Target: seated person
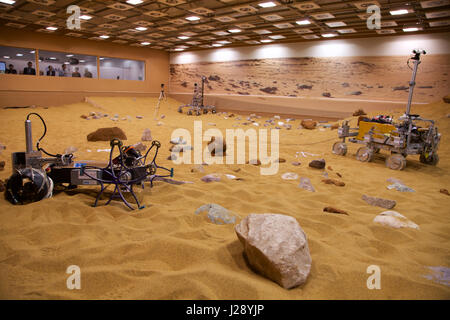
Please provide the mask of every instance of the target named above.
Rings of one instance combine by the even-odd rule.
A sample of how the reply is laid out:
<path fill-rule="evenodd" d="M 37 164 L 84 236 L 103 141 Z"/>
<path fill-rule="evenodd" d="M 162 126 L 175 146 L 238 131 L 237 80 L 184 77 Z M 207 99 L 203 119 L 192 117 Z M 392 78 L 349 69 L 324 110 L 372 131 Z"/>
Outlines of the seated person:
<path fill-rule="evenodd" d="M 26 75 L 36 75 L 36 72 L 34 68 L 32 68 L 32 62 L 28 62 L 27 67 L 24 68 L 23 74 Z"/>
<path fill-rule="evenodd" d="M 5 73 L 8 74 L 17 74 L 17 71 L 15 70 L 13 65 L 11 64 L 9 64 L 8 69 L 6 69 Z"/>
<path fill-rule="evenodd" d="M 61 69 L 58 71 L 58 75 L 61 77 L 67 77 L 69 74 L 69 70 L 68 72 L 66 64 L 62 64 Z"/>
<path fill-rule="evenodd" d="M 93 76 L 91 72 L 86 68 L 84 73 L 84 77 L 88 78 L 92 78 Z"/>
<path fill-rule="evenodd" d="M 80 68 L 76 67 L 74 72 L 72 73 L 72 77 L 81 77 L 81 74 L 79 73 L 79 69 Z"/>
<path fill-rule="evenodd" d="M 56 75 L 56 71 L 54 70 L 53 66 L 50 65 L 48 68 L 46 75 L 49 76 L 54 76 Z"/>

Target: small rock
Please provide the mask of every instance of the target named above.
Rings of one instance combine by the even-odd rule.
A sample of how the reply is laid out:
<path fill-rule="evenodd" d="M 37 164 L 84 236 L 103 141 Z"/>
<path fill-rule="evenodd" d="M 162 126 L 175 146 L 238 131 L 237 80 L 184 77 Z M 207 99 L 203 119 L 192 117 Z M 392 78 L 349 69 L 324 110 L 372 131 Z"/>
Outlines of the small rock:
<path fill-rule="evenodd" d="M 257 166 L 261 165 L 261 161 L 258 159 L 253 159 L 251 160 L 250 160 L 246 163 L 249 164 Z"/>
<path fill-rule="evenodd" d="M 233 213 L 227 209 L 217 204 L 212 203 L 208 204 L 205 204 L 198 208 L 195 212 L 196 216 L 202 212 L 207 212 L 207 216 L 211 222 L 221 225 L 224 224 L 235 224 L 237 216 Z"/>
<path fill-rule="evenodd" d="M 349 215 L 348 214 L 346 211 L 332 207 L 326 207 L 322 210 L 325 212 L 339 214 Z"/>
<path fill-rule="evenodd" d="M 160 117 L 160 119 L 164 119 L 166 117 L 163 113 Z"/>
<path fill-rule="evenodd" d="M 450 194 L 448 190 L 446 189 L 440 189 L 440 193 L 446 194 L 446 195 L 450 196 Z"/>
<path fill-rule="evenodd" d="M 295 166 L 300 166 L 301 164 L 301 162 L 295 161 L 291 162 L 291 164 Z"/>
<path fill-rule="evenodd" d="M 174 139 L 170 140 L 170 143 L 173 144 L 178 145 L 176 144 L 181 144 L 183 145 L 187 143 L 188 142 L 184 141 L 180 136 L 178 139 Z"/>
<path fill-rule="evenodd" d="M 146 128 L 143 133 L 142 138 L 141 136 L 141 141 L 152 141 L 152 139 L 151 130 L 148 128 Z"/>
<path fill-rule="evenodd" d="M 448 95 L 443 97 L 443 101 L 446 103 L 450 103 L 450 94 Z"/>
<path fill-rule="evenodd" d="M 139 119 L 143 119 L 143 116 L 139 115 L 136 115 L 136 118 Z"/>
<path fill-rule="evenodd" d="M 334 130 L 339 128 L 339 123 L 336 123 L 332 124 L 330 128 L 332 129 L 330 130 Z"/>
<path fill-rule="evenodd" d="M 0 171 L 3 171 L 5 166 L 5 161 L 0 161 Z"/>
<path fill-rule="evenodd" d="M 397 86 L 392 88 L 394 92 L 395 91 L 400 91 L 407 90 L 410 88 L 406 86 Z"/>
<path fill-rule="evenodd" d="M 195 165 L 192 169 L 191 167 L 191 172 L 194 173 L 199 172 L 204 173 L 205 170 L 204 169 L 202 165 Z"/>
<path fill-rule="evenodd" d="M 342 178 L 342 175 L 340 173 L 336 172 L 336 175 L 341 178 Z"/>
<path fill-rule="evenodd" d="M 287 161 L 283 158 L 279 158 L 274 161 L 280 163 L 284 163 Z"/>
<path fill-rule="evenodd" d="M 83 114 L 83 115 L 80 116 L 80 118 L 84 119 L 88 119 L 88 116 Z"/>
<path fill-rule="evenodd" d="M 252 268 L 264 276 L 274 281 L 287 290 L 305 283 L 310 272 L 312 261 L 310 254 L 306 235 L 295 218 L 289 216 L 278 214 L 250 214 L 237 225 L 235 229 L 237 235 L 244 248 L 244 252 L 248 262 Z"/>
<path fill-rule="evenodd" d="M 107 128 L 101 128 L 87 135 L 87 140 L 90 141 L 109 141 L 113 139 L 127 140 L 127 138 L 123 130 L 117 127 L 109 127 Z"/>
<path fill-rule="evenodd" d="M 306 190 L 311 192 L 315 192 L 315 190 L 312 184 L 311 183 L 310 179 L 305 177 L 301 177 L 300 180 L 300 182 L 298 186 L 299 187 Z"/>
<path fill-rule="evenodd" d="M 320 169 L 324 169 L 326 164 L 325 160 L 323 159 L 319 159 L 321 160 L 313 160 L 309 163 L 309 167 Z"/>
<path fill-rule="evenodd" d="M 237 179 L 237 177 L 233 175 L 229 174 L 223 174 L 225 175 L 227 179 L 233 180 Z"/>
<path fill-rule="evenodd" d="M 159 122 L 158 121 L 157 126 L 161 126 L 165 123 L 162 122 Z"/>
<path fill-rule="evenodd" d="M 172 155 L 168 156 L 167 160 L 177 160 L 177 156 L 174 154 L 170 154 Z"/>
<path fill-rule="evenodd" d="M 6 189 L 6 183 L 2 180 L 0 178 L 0 192 L 4 192 Z"/>
<path fill-rule="evenodd" d="M 311 130 L 316 128 L 317 124 L 315 121 L 309 120 L 302 120 L 301 123 L 301 125 L 303 128 Z"/>
<path fill-rule="evenodd" d="M 419 230 L 420 229 L 418 225 L 407 219 L 406 217 L 395 211 L 385 211 L 375 217 L 373 221 L 376 223 L 395 228 L 411 228 Z"/>
<path fill-rule="evenodd" d="M 356 110 L 353 114 L 353 116 L 358 116 L 367 115 L 363 109 L 360 109 Z"/>
<path fill-rule="evenodd" d="M 342 187 L 345 186 L 345 183 L 334 179 L 323 179 L 322 182 L 324 182 L 326 184 L 334 184 L 334 185 Z"/>
<path fill-rule="evenodd" d="M 326 168 L 330 171 L 334 171 L 333 170 L 331 166 L 329 166 Z"/>
<path fill-rule="evenodd" d="M 331 93 L 327 92 L 323 92 L 322 95 L 322 96 L 330 98 L 331 97 Z"/>
<path fill-rule="evenodd" d="M 133 145 L 134 149 L 142 153 L 147 149 L 147 146 L 141 142 L 139 142 Z"/>
<path fill-rule="evenodd" d="M 387 186 L 387 189 L 396 189 L 397 191 L 404 192 L 414 192 L 416 191 L 398 182 L 395 183 L 391 185 Z"/>
<path fill-rule="evenodd" d="M 297 180 L 299 178 L 298 174 L 290 172 L 286 172 L 288 173 L 285 173 L 280 177 L 284 180 Z"/>
<path fill-rule="evenodd" d="M 203 181 L 208 183 L 211 182 L 216 182 L 220 181 L 220 176 L 217 174 L 211 174 L 204 176 L 200 179 Z"/>
<path fill-rule="evenodd" d="M 362 197 L 362 201 L 363 200 L 370 205 L 374 206 L 378 206 L 387 209 L 391 209 L 395 207 L 397 201 L 385 199 L 363 195 Z"/>

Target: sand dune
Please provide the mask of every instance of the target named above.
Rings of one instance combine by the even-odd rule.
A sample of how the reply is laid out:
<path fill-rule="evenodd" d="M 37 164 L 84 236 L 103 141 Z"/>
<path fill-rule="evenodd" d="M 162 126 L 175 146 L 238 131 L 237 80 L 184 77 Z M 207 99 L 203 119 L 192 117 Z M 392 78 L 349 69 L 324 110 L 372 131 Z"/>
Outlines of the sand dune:
<path fill-rule="evenodd" d="M 98 188 L 85 188 L 55 195 L 50 199 L 24 206 L 14 206 L 0 198 L 0 297 L 6 299 L 327 299 L 450 299 L 450 288 L 425 278 L 430 272 L 428 265 L 449 267 L 450 247 L 450 197 L 439 192 L 441 188 L 450 189 L 450 130 L 449 105 L 440 102 L 414 108 L 414 112 L 436 120 L 442 135 L 439 166 L 431 167 L 421 164 L 417 157 L 409 157 L 406 169 L 400 173 L 385 168 L 383 155 L 379 155 L 373 163 L 360 163 L 353 157 L 358 146 L 350 145 L 346 158 L 331 154 L 331 146 L 337 139 L 337 131 L 296 129 L 301 121 L 293 121 L 293 130 L 280 130 L 280 157 L 287 159 L 275 176 L 261 176 L 258 167 L 250 165 L 213 165 L 205 167 L 205 173 L 192 173 L 192 165 L 175 165 L 175 179 L 195 182 L 178 186 L 156 181 L 154 188 L 146 188 L 139 194 L 147 208 L 130 212 L 119 201 L 107 206 L 91 207 Z M 162 104 L 160 113 L 167 115 L 160 127 L 152 119 L 156 98 L 91 98 L 98 104 L 98 108 L 82 103 L 55 108 L 0 110 L 0 142 L 8 146 L 0 156 L 6 163 L 5 171 L 0 171 L 0 178 L 4 180 L 11 174 L 10 152 L 25 150 L 23 124 L 26 114 L 31 111 L 40 113 L 47 121 L 48 133 L 41 145 L 51 152 L 61 152 L 68 146 L 77 146 L 76 158 L 106 161 L 108 153 L 95 150 L 109 148 L 108 142 L 87 142 L 86 135 L 98 128 L 117 125 L 126 132 L 129 144 L 138 142 L 145 128 L 150 127 L 154 139 L 160 140 L 163 145 L 158 164 L 173 167 L 167 158 L 171 131 L 179 127 L 192 130 L 194 120 L 202 120 L 205 130 L 212 121 L 220 129 L 230 128 L 237 123 L 236 117 L 226 120 L 220 115 L 186 116 L 176 112 L 179 103 L 172 99 Z M 304 286 L 287 290 L 251 271 L 242 255 L 243 249 L 235 234 L 233 225 L 214 225 L 203 215 L 195 215 L 194 211 L 205 203 L 217 203 L 235 212 L 242 218 L 251 213 L 281 213 L 295 217 L 307 234 L 313 262 L 310 276 Z M 421 230 L 393 229 L 372 223 L 373 218 L 385 209 L 367 205 L 360 197 L 364 194 L 397 200 L 395 209 L 419 225 Z M 322 171 L 307 167 L 310 160 L 324 157 L 332 170 L 326 170 L 331 178 L 337 178 L 339 172 L 346 187 L 322 184 Z M 82 290 L 67 290 L 65 269 L 70 265 L 80 265 Z M 310 178 L 317 192 L 311 193 L 297 187 L 299 181 L 283 181 L 280 176 L 287 171 Z M 381 290 L 367 290 L 368 265 L 378 265 L 381 269 Z M 98 111 L 132 117 L 115 123 L 109 119 L 83 120 L 79 115 Z M 205 183 L 199 180 L 206 173 L 229 173 L 244 179 Z M 400 179 L 417 192 L 404 193 L 386 189 L 390 176 Z M 333 206 L 347 211 L 349 216 L 321 212 L 324 206 Z M 306 151 L 319 156 L 295 159 L 296 151 Z M 33 120 L 34 139 L 41 135 L 41 124 Z M 294 159 L 303 163 L 298 168 L 291 164 Z M 135 115 L 143 115 L 145 119 L 137 120 Z M 262 124 L 267 118 L 257 120 Z"/>

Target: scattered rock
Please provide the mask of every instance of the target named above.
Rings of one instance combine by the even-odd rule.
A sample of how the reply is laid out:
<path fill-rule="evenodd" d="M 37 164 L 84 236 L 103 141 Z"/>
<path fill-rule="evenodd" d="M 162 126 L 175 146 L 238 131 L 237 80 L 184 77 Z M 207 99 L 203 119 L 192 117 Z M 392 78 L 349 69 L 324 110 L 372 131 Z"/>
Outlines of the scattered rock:
<path fill-rule="evenodd" d="M 391 185 L 387 186 L 387 189 L 394 189 L 401 192 L 414 192 L 416 191 L 399 182 L 396 182 Z"/>
<path fill-rule="evenodd" d="M 167 160 L 177 160 L 177 156 L 174 154 L 172 154 L 168 156 Z"/>
<path fill-rule="evenodd" d="M 301 125 L 303 128 L 311 130 L 316 128 L 317 124 L 317 122 L 310 120 L 302 120 L 301 123 Z"/>
<path fill-rule="evenodd" d="M 261 165 L 261 161 L 258 159 L 252 159 L 248 161 L 247 160 L 247 164 L 249 164 L 257 166 Z"/>
<path fill-rule="evenodd" d="M 284 180 L 297 180 L 299 178 L 298 174 L 292 172 L 289 172 L 285 173 L 280 177 Z"/>
<path fill-rule="evenodd" d="M 325 212 L 339 214 L 349 215 L 348 214 L 346 211 L 332 207 L 326 207 L 322 210 Z"/>
<path fill-rule="evenodd" d="M 441 266 L 428 266 L 430 267 L 426 267 L 432 271 L 432 274 L 424 275 L 424 278 L 428 279 L 440 284 L 445 285 L 448 287 L 450 286 L 450 268 Z"/>
<path fill-rule="evenodd" d="M 165 124 L 164 123 L 160 121 L 157 123 L 157 126 L 161 126 Z"/>
<path fill-rule="evenodd" d="M 205 204 L 198 208 L 195 212 L 196 216 L 202 212 L 207 212 L 207 216 L 211 222 L 221 225 L 224 224 L 235 224 L 237 216 L 233 213 L 227 209 L 217 204 L 212 203 L 208 204 Z"/>
<path fill-rule="evenodd" d="M 358 116 L 367 115 L 363 109 L 360 109 L 356 110 L 353 114 L 353 116 Z"/>
<path fill-rule="evenodd" d="M 139 119 L 143 119 L 143 116 L 139 115 L 136 115 L 136 118 Z"/>
<path fill-rule="evenodd" d="M 310 272 L 312 260 L 310 254 L 306 235 L 294 217 L 278 214 L 250 214 L 237 225 L 235 229 L 237 235 L 244 248 L 244 253 L 248 262 L 253 269 L 287 289 L 295 287 L 305 283 Z"/>
<path fill-rule="evenodd" d="M 284 163 L 287 161 L 283 158 L 279 158 L 274 161 L 280 163 Z"/>
<path fill-rule="evenodd" d="M 295 161 L 291 162 L 291 164 L 295 166 L 300 166 L 301 164 L 301 162 Z"/>
<path fill-rule="evenodd" d="M 299 187 L 306 190 L 311 192 L 315 192 L 315 190 L 312 184 L 311 183 L 310 179 L 305 177 L 301 177 L 300 180 L 300 182 L 298 186 Z"/>
<path fill-rule="evenodd" d="M 191 172 L 194 173 L 195 173 L 199 172 L 204 173 L 205 170 L 204 169 L 202 165 L 195 165 L 192 169 L 191 167 Z"/>
<path fill-rule="evenodd" d="M 343 88 L 344 87 L 349 87 L 350 86 L 349 83 L 345 82 L 341 84 Z"/>
<path fill-rule="evenodd" d="M 113 139 L 127 140 L 127 138 L 123 130 L 117 127 L 110 127 L 106 128 L 100 128 L 93 132 L 87 135 L 87 140 L 90 141 L 109 141 Z"/>
<path fill-rule="evenodd" d="M 378 215 L 374 218 L 373 222 L 381 224 L 387 226 L 395 228 L 411 228 L 419 230 L 420 229 L 418 225 L 407 219 L 406 217 L 399 213 L 395 211 L 385 211 Z"/>
<path fill-rule="evenodd" d="M 446 189 L 440 189 L 440 193 L 446 194 L 446 195 L 450 196 L 450 194 L 448 190 Z"/>
<path fill-rule="evenodd" d="M 313 86 L 312 85 L 308 85 L 304 84 L 305 85 L 298 85 L 297 83 L 297 88 L 301 90 L 306 90 L 304 89 L 311 90 Z"/>
<path fill-rule="evenodd" d="M 339 123 L 336 123 L 332 124 L 330 128 L 332 129 L 330 130 L 334 130 L 339 128 Z"/>
<path fill-rule="evenodd" d="M 0 161 L 0 171 L 3 171 L 5 166 L 5 161 Z"/>
<path fill-rule="evenodd" d="M 395 207 L 397 201 L 385 199 L 363 195 L 362 197 L 362 201 L 363 200 L 370 205 L 374 206 L 378 206 L 387 209 L 391 209 Z"/>
<path fill-rule="evenodd" d="M 363 93 L 360 91 L 354 91 L 347 94 L 351 95 L 360 95 Z"/>
<path fill-rule="evenodd" d="M 323 179 L 322 182 L 324 182 L 326 184 L 334 184 L 334 185 L 342 187 L 346 185 L 345 184 L 344 182 L 333 179 Z"/>
<path fill-rule="evenodd" d="M 152 141 L 152 139 L 151 130 L 148 128 L 146 128 L 143 133 L 142 138 L 141 136 L 141 141 Z"/>
<path fill-rule="evenodd" d="M 407 90 L 410 88 L 406 86 L 397 86 L 392 88 L 394 92 L 395 91 L 400 91 Z"/>
<path fill-rule="evenodd" d="M 342 175 L 340 173 L 336 172 L 336 175 L 341 178 L 342 178 Z"/>
<path fill-rule="evenodd" d="M 83 114 L 83 115 L 80 116 L 80 118 L 84 119 L 88 119 L 88 116 Z"/>
<path fill-rule="evenodd" d="M 330 98 L 331 97 L 331 93 L 327 92 L 323 92 L 322 95 L 322 96 Z"/>
<path fill-rule="evenodd" d="M 225 156 L 226 154 L 226 143 L 223 139 L 222 137 L 217 137 L 213 136 L 208 143 L 208 149 L 212 156 L 216 156 L 214 155 L 221 156 Z"/>
<path fill-rule="evenodd" d="M 2 180 L 0 178 L 0 192 L 4 192 L 6 189 L 6 183 Z"/>
<path fill-rule="evenodd" d="M 160 117 L 160 119 L 164 119 L 166 117 L 163 113 Z"/>
<path fill-rule="evenodd" d="M 450 94 L 448 95 L 443 97 L 443 101 L 446 103 L 450 103 Z"/>
<path fill-rule="evenodd" d="M 183 145 L 187 143 L 187 142 L 182 139 L 182 137 L 177 138 L 179 139 L 174 139 L 170 140 L 170 143 L 175 145 L 180 144 L 182 144 Z"/>
<path fill-rule="evenodd" d="M 209 174 L 207 175 L 202 177 L 201 180 L 208 183 L 211 182 L 217 182 L 221 180 L 219 175 L 217 174 Z"/>
<path fill-rule="evenodd" d="M 139 142 L 133 145 L 134 149 L 142 153 L 147 149 L 147 146 L 141 142 Z"/>
<path fill-rule="evenodd" d="M 323 159 L 319 159 L 321 160 L 313 160 L 309 163 L 309 167 L 320 169 L 324 169 L 326 164 L 325 160 Z"/>
<path fill-rule="evenodd" d="M 260 91 L 270 94 L 275 94 L 278 89 L 276 88 L 278 87 L 265 87 L 267 88 L 263 88 L 259 89 Z"/>
<path fill-rule="evenodd" d="M 333 171 L 332 167 L 330 165 L 329 167 L 328 165 L 327 170 L 332 171 Z"/>
<path fill-rule="evenodd" d="M 208 78 L 208 80 L 213 81 L 219 81 L 221 78 L 217 75 L 210 75 Z"/>

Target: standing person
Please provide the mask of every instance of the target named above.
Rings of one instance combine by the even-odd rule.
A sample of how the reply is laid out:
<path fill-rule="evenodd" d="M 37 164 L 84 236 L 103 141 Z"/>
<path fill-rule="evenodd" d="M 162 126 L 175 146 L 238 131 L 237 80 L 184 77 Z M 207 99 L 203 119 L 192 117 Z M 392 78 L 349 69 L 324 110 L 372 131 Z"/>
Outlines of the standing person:
<path fill-rule="evenodd" d="M 80 68 L 76 67 L 74 72 L 72 73 L 72 77 L 81 77 L 81 74 L 79 73 L 79 69 Z"/>
<path fill-rule="evenodd" d="M 8 69 L 4 72 L 7 74 L 17 74 L 17 71 L 15 70 L 13 65 L 11 64 L 9 64 Z"/>
<path fill-rule="evenodd" d="M 154 120 L 157 120 L 158 113 L 159 113 L 160 104 L 163 99 L 166 101 L 167 101 L 167 98 L 164 91 L 164 85 L 162 82 L 161 87 L 161 89 L 160 94 L 157 105 L 155 109 L 154 116 Z"/>
<path fill-rule="evenodd" d="M 31 61 L 27 63 L 27 67 L 24 68 L 23 74 L 26 75 L 36 75 L 36 72 L 34 68 L 32 68 L 32 63 Z"/>
<path fill-rule="evenodd" d="M 48 70 L 46 74 L 48 75 L 46 76 L 54 76 L 56 75 L 56 71 L 54 70 L 53 66 L 50 65 L 48 68 Z"/>
<path fill-rule="evenodd" d="M 87 69 L 89 68 L 85 68 L 84 75 L 84 77 L 88 78 L 92 78 L 93 77 L 92 73 Z"/>

